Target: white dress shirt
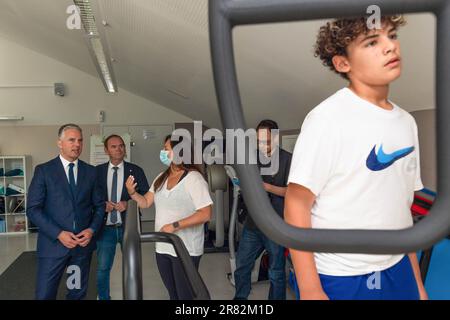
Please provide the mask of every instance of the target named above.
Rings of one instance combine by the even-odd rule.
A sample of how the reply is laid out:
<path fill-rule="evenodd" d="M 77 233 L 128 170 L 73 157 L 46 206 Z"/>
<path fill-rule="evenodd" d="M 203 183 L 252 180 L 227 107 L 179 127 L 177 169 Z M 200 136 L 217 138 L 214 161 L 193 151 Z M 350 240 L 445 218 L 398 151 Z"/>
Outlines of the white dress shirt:
<path fill-rule="evenodd" d="M 122 162 L 116 166 L 115 166 L 110 162 L 109 161 L 107 176 L 107 183 L 108 201 L 111 201 L 111 193 L 114 170 L 113 167 L 118 167 L 117 174 L 117 203 L 121 201 L 121 197 L 123 188 L 124 178 L 124 163 Z M 117 216 L 117 220 L 116 224 L 122 224 L 121 216 L 119 212 L 118 212 Z M 111 213 L 108 213 L 107 221 L 106 225 L 112 225 L 110 218 Z"/>
<path fill-rule="evenodd" d="M 78 159 L 73 162 L 70 162 L 60 155 L 61 156 L 59 156 L 64 168 L 66 175 L 67 178 L 70 184 L 69 177 L 69 164 L 72 163 L 74 164 L 73 170 L 74 172 L 75 183 L 77 184 L 78 163 Z"/>

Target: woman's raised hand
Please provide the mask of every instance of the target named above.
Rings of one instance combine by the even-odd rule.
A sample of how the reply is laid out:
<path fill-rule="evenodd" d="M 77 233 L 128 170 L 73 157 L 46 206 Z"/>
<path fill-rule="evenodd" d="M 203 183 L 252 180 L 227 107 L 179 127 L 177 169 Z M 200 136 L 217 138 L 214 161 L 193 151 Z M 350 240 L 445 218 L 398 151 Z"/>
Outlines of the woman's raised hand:
<path fill-rule="evenodd" d="M 132 194 L 136 193 L 136 189 L 137 183 L 135 181 L 134 177 L 131 175 L 130 175 L 127 180 L 125 185 L 126 185 L 127 190 L 130 195 L 134 195 Z"/>

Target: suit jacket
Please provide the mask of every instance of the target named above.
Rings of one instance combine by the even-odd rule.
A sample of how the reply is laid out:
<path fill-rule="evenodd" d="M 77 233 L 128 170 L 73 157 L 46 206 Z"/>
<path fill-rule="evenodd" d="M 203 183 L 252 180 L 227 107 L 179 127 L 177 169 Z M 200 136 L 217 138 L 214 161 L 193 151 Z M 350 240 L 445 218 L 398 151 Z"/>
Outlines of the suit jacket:
<path fill-rule="evenodd" d="M 61 231 L 68 231 L 76 234 L 88 228 L 93 229 L 95 237 L 101 227 L 105 210 L 105 201 L 102 193 L 98 186 L 96 168 L 78 159 L 78 168 L 76 192 L 76 197 L 72 196 L 69 183 L 62 163 L 59 156 L 46 163 L 37 166 L 29 189 L 27 204 L 27 216 L 39 229 L 37 251 L 39 257 L 61 257 L 67 255 L 70 250 L 72 254 L 87 254 L 96 248 L 94 236 L 87 247 L 83 248 L 79 246 L 73 249 L 66 248 L 57 238 Z"/>
<path fill-rule="evenodd" d="M 146 194 L 150 188 L 144 172 L 140 167 L 134 164 L 130 163 L 124 161 L 124 178 L 121 197 L 119 201 L 129 201 L 131 198 L 128 193 L 125 185 L 126 181 L 130 175 L 133 175 L 137 184 L 137 192 L 142 195 Z M 102 191 L 103 197 L 107 202 L 108 198 L 107 177 L 109 162 L 96 166 L 98 179 L 99 187 Z M 122 222 L 125 222 L 126 215 L 126 211 L 121 213 Z M 106 224 L 107 214 L 104 214 L 104 224 Z"/>

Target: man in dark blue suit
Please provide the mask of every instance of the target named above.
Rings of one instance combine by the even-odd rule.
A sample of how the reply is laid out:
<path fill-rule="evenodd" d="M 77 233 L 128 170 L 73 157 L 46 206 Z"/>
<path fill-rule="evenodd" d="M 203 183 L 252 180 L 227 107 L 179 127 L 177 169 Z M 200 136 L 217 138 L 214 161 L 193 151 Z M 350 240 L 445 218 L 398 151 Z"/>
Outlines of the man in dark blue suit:
<path fill-rule="evenodd" d="M 37 166 L 29 189 L 27 213 L 28 217 L 39 229 L 37 248 L 38 260 L 36 299 L 41 300 L 56 299 L 58 287 L 62 276 L 66 268 L 72 274 L 67 281 L 67 299 L 72 300 L 82 299 L 86 296 L 92 252 L 96 249 L 93 237 L 100 229 L 104 218 L 105 204 L 102 193 L 97 183 L 96 171 L 94 167 L 78 159 L 82 151 L 83 143 L 82 131 L 79 126 L 72 124 L 66 124 L 59 129 L 57 143 L 60 150 L 60 155 L 51 161 Z"/>
<path fill-rule="evenodd" d="M 110 300 L 110 276 L 111 270 L 114 260 L 117 244 L 122 244 L 127 205 L 130 197 L 125 186 L 126 181 L 130 175 L 134 176 L 139 187 L 138 193 L 146 194 L 150 188 L 143 170 L 138 166 L 124 161 L 126 153 L 126 147 L 122 138 L 117 135 L 111 135 L 105 139 L 104 144 L 105 152 L 109 155 L 110 161 L 104 164 L 97 166 L 97 173 L 99 185 L 106 203 L 106 213 L 103 227 L 99 233 L 97 243 L 97 287 L 99 300 Z"/>

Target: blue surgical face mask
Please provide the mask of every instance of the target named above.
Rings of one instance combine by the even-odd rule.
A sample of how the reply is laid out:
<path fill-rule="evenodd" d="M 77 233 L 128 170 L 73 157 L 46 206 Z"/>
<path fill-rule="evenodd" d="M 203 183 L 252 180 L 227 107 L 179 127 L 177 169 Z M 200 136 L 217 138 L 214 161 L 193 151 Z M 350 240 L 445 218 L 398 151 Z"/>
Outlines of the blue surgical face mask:
<path fill-rule="evenodd" d="M 160 155 L 160 160 L 164 165 L 169 166 L 170 166 L 171 162 L 172 162 L 169 157 L 169 151 L 163 150 L 161 150 Z"/>

